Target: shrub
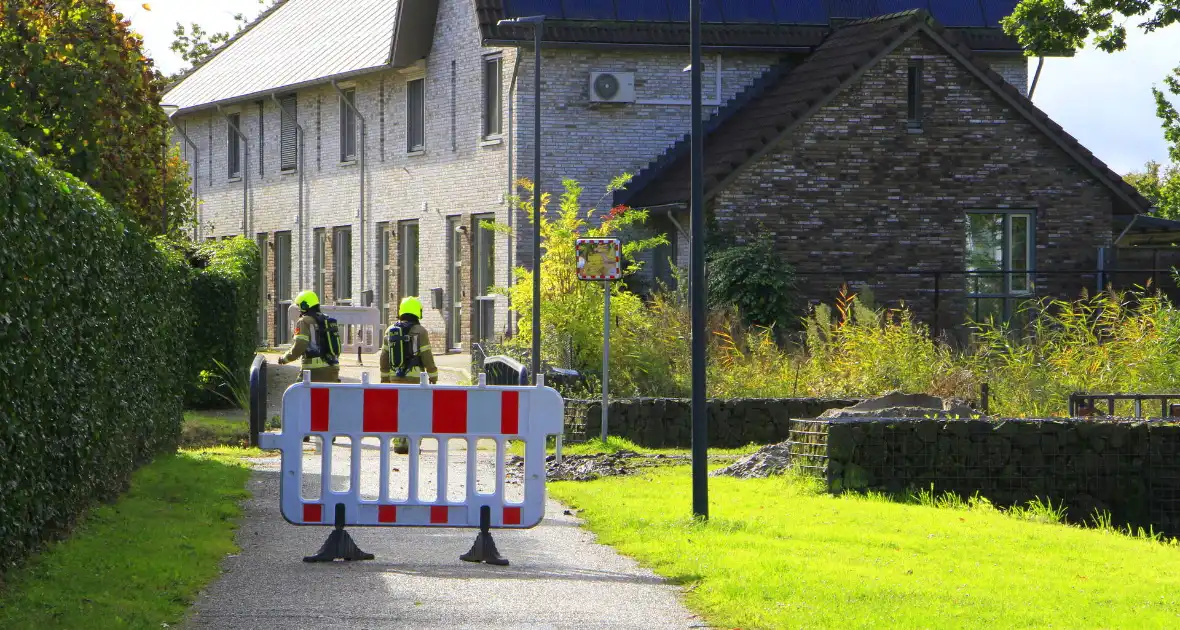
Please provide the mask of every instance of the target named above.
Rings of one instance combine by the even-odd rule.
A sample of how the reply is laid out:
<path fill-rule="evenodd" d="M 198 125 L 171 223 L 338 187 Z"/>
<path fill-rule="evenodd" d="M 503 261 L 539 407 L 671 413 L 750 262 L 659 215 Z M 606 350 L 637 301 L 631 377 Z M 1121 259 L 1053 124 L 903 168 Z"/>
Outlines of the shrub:
<path fill-rule="evenodd" d="M 234 397 L 227 383 L 247 383 L 248 373 L 257 345 L 257 322 L 261 266 L 260 253 L 256 244 L 243 236 L 227 240 L 203 244 L 190 253 L 194 268 L 190 288 L 192 305 L 193 337 L 189 344 L 191 374 L 186 399 L 190 407 L 202 408 L 226 406 L 226 396 Z"/>
<path fill-rule="evenodd" d="M 542 336 L 542 358 L 547 363 L 577 370 L 585 374 L 601 375 L 604 290 L 600 283 L 577 280 L 575 243 L 577 238 L 606 238 L 645 221 L 648 212 L 620 207 L 611 210 L 596 228 L 589 225 L 597 210 L 583 211 L 581 201 L 583 190 L 575 181 L 565 179 L 557 213 L 550 213 L 550 195 L 542 195 L 541 237 L 543 246 L 541 287 L 543 308 L 541 314 Z M 651 328 L 642 299 L 614 282 L 612 286 L 611 378 L 613 391 L 621 395 L 640 392 L 650 379 L 668 379 L 667 365 L 651 360 Z M 516 282 L 511 289 L 498 289 L 510 297 L 514 309 L 519 315 L 519 334 L 504 344 L 519 357 L 532 346 L 532 271 L 521 268 L 515 271 Z M 635 254 L 667 242 L 663 235 L 651 238 L 623 243 L 623 255 L 629 264 L 626 273 L 632 274 L 641 269 Z M 622 176 L 610 185 L 608 193 L 624 185 L 629 176 Z M 531 199 L 516 201 L 531 219 Z M 523 180 L 519 184 L 530 194 L 533 189 L 531 182 Z M 486 225 L 486 229 L 504 229 Z"/>
<path fill-rule="evenodd" d="M 765 231 L 750 242 L 722 248 L 709 257 L 708 296 L 711 308 L 721 310 L 736 308 L 746 323 L 766 327 L 777 325 L 785 329 L 797 328 L 799 318 L 794 270 L 775 250 L 771 237 Z"/>
<path fill-rule="evenodd" d="M 145 238 L 137 225 L 74 177 L 56 171 L 0 132 L 0 348 L 0 507 L 0 570 L 10 567 L 45 541 L 63 533 L 93 501 L 113 496 L 124 487 L 132 471 L 158 453 L 175 448 L 180 432 L 189 325 L 186 266 L 181 256 Z"/>

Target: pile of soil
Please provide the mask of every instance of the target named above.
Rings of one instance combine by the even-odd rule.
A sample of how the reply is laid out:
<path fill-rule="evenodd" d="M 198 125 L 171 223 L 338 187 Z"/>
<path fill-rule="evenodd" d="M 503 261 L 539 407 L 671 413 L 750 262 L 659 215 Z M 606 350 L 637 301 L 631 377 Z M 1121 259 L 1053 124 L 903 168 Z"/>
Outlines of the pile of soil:
<path fill-rule="evenodd" d="M 787 442 L 767 446 L 727 467 L 712 472 L 709 476 L 729 476 L 741 479 L 763 478 L 784 473 L 790 466 L 790 450 Z"/>
<path fill-rule="evenodd" d="M 823 413 L 819 418 L 826 419 L 851 418 L 900 418 L 967 419 L 981 415 L 977 411 L 959 401 L 921 394 L 891 393 L 877 398 L 866 400 L 851 407 L 840 409 L 831 409 Z"/>
<path fill-rule="evenodd" d="M 673 464 L 689 458 L 684 456 L 674 455 L 644 455 L 630 451 L 620 451 L 610 454 L 578 455 L 566 455 L 559 464 L 553 454 L 546 457 L 547 481 L 592 481 L 603 477 L 624 476 L 636 473 L 639 469 Z M 505 463 L 507 471 L 506 476 L 509 481 L 519 483 L 523 474 L 524 459 L 519 456 L 510 456 Z"/>

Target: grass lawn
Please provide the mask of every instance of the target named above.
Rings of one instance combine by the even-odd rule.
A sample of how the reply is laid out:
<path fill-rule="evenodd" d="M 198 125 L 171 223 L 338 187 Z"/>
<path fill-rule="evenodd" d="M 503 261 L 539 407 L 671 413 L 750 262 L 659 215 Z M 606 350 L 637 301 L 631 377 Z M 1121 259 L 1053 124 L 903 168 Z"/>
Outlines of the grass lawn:
<path fill-rule="evenodd" d="M 130 489 L 114 504 L 93 508 L 69 539 L 54 545 L 10 576 L 0 593 L 0 628 L 72 629 L 159 628 L 180 623 L 196 593 L 218 575 L 220 560 L 237 550 L 232 539 L 249 472 L 240 456 L 261 456 L 258 450 L 223 448 L 161 456 L 134 474 Z"/>
<path fill-rule="evenodd" d="M 656 469 L 642 477 L 608 478 L 586 483 L 565 482 L 550 484 L 551 495 L 577 508 L 600 539 L 687 588 L 686 602 L 715 626 L 729 628 L 1180 628 L 1180 548 L 1103 530 L 1088 530 L 1020 518 L 985 505 L 938 507 L 899 503 L 872 496 L 830 497 L 806 479 L 782 477 L 762 480 L 710 479 L 710 521 L 700 525 L 691 519 L 691 481 L 688 467 Z"/>

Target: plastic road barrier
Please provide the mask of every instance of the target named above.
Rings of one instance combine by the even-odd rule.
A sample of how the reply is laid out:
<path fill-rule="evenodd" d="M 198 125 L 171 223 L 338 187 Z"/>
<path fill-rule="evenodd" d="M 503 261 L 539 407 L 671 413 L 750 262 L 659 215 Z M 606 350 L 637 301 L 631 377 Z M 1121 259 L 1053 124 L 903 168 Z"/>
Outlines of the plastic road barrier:
<path fill-rule="evenodd" d="M 293 525 L 334 525 L 336 529 L 319 553 L 304 560 L 371 559 L 372 555 L 359 551 L 343 528 L 347 526 L 382 527 L 480 527 L 476 546 L 461 559 L 507 565 L 495 550 L 489 528 L 529 529 L 541 523 L 545 508 L 545 449 L 548 437 L 562 433 L 564 401 L 558 392 L 541 384 L 535 387 L 489 387 L 481 374 L 479 386 L 431 386 L 423 373 L 421 385 L 368 383 L 343 384 L 312 383 L 306 371 L 303 381 L 288 388 L 283 397 L 281 433 L 260 434 L 260 447 L 282 452 L 281 513 Z M 351 445 L 350 471 L 335 471 L 330 447 L 321 450 L 319 497 L 311 501 L 301 494 L 306 437 L 319 437 L 322 445 L 332 444 L 334 438 L 347 437 Z M 508 440 L 525 441 L 524 493 L 522 503 L 505 499 L 505 453 Z M 462 502 L 447 500 L 447 477 L 450 470 L 447 446 L 452 439 L 464 439 L 467 446 L 465 496 Z M 418 496 L 421 441 L 430 437 L 438 440 L 435 499 L 426 502 Z M 392 500 L 389 481 L 394 444 L 400 437 L 409 442 L 407 499 Z M 478 440 L 496 441 L 495 486 L 491 494 L 477 491 Z M 362 439 L 375 438 L 379 443 L 380 471 L 361 470 Z M 377 472 L 380 491 L 375 499 L 362 497 L 362 477 Z M 333 474 L 350 478 L 346 491 L 332 490 Z"/>

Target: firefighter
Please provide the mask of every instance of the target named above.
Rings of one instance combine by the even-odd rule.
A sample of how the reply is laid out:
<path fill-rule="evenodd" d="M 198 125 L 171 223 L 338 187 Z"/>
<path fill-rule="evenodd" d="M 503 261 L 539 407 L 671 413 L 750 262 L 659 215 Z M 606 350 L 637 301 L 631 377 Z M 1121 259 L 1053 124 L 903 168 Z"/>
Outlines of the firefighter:
<path fill-rule="evenodd" d="M 438 373 L 431 349 L 428 330 L 420 323 L 423 312 L 422 302 L 416 297 L 407 297 L 400 303 L 398 320 L 387 329 L 379 358 L 382 383 L 418 383 L 423 370 L 428 374 L 430 383 L 437 383 Z"/>
<path fill-rule="evenodd" d="M 423 307 L 418 297 L 407 297 L 400 303 L 398 320 L 387 329 L 380 353 L 379 359 L 382 383 L 419 383 L 423 369 L 428 375 L 430 383 L 437 383 L 438 373 L 431 350 L 428 331 L 421 325 L 420 321 L 423 314 Z M 404 438 L 395 438 L 393 446 L 394 453 L 406 455 L 409 450 L 408 441 Z"/>
<path fill-rule="evenodd" d="M 295 302 L 301 311 L 301 316 L 294 326 L 294 343 L 289 351 L 277 361 L 282 365 L 301 359 L 301 368 L 310 372 L 312 382 L 340 382 L 338 356 L 334 355 L 327 337 L 324 320 L 317 294 L 312 291 L 304 291 L 297 296 Z"/>

